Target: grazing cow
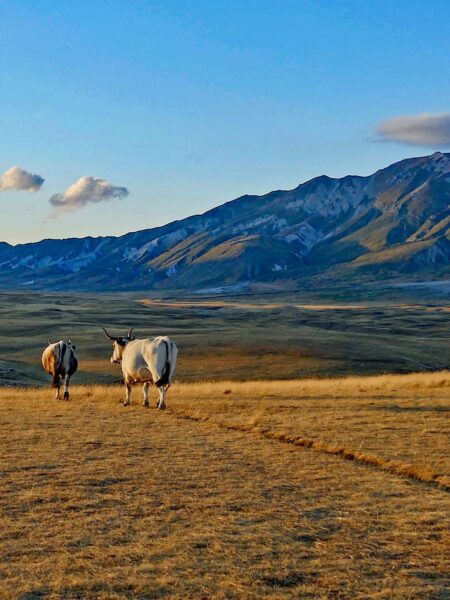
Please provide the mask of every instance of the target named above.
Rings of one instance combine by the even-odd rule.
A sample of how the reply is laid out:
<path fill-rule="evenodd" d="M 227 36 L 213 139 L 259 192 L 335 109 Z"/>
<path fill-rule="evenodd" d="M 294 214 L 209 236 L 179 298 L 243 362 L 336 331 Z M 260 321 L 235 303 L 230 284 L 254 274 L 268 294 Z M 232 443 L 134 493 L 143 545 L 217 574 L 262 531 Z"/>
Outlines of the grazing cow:
<path fill-rule="evenodd" d="M 77 371 L 78 365 L 78 361 L 75 352 L 75 347 L 69 338 L 67 342 L 62 340 L 55 343 L 48 342 L 48 346 L 44 351 L 42 357 L 42 364 L 45 371 L 52 376 L 52 386 L 56 388 L 56 399 L 60 399 L 60 387 L 64 381 L 64 400 L 69 400 L 69 381 L 71 376 Z"/>
<path fill-rule="evenodd" d="M 159 394 L 157 408 L 166 409 L 165 395 L 173 380 L 178 351 L 175 343 L 166 336 L 162 336 L 151 339 L 145 339 L 137 340 L 131 335 L 132 329 L 130 329 L 127 335 L 118 337 L 112 336 L 103 328 L 107 338 L 113 341 L 113 354 L 110 362 L 121 364 L 126 390 L 126 398 L 122 405 L 127 406 L 131 401 L 131 386 L 136 383 L 142 383 L 144 393 L 143 406 L 149 406 L 149 388 L 152 383 L 158 388 Z"/>

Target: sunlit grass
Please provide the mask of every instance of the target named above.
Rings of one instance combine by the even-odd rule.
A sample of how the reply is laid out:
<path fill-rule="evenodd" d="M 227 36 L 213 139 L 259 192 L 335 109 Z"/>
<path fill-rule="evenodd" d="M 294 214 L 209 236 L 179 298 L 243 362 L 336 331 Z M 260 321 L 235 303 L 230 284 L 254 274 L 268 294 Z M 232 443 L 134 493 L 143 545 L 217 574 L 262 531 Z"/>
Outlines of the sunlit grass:
<path fill-rule="evenodd" d="M 120 405 L 122 386 L 73 386 L 70 402 L 54 401 L 52 389 L 0 389 L 0 555 L 1 591 L 4 598 L 244 598 L 444 598 L 448 568 L 448 493 L 444 490 L 448 475 L 449 372 L 420 375 L 292 381 L 218 382 L 174 384 L 168 395 L 168 411 L 156 411 L 154 389 L 151 410 L 141 407 L 141 392 L 136 386 L 131 408 Z"/>

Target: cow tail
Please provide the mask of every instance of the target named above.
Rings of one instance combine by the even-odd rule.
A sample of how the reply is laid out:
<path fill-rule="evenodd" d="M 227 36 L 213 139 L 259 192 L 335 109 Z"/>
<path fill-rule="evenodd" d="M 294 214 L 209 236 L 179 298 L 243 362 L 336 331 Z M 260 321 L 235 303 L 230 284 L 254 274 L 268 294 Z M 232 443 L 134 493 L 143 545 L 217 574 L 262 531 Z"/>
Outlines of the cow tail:
<path fill-rule="evenodd" d="M 170 351 L 171 355 L 170 364 L 170 368 L 169 381 L 172 382 L 175 370 L 177 357 L 177 350 L 175 345 L 173 341 L 170 341 Z"/>
<path fill-rule="evenodd" d="M 60 381 L 61 373 L 61 368 L 63 364 L 64 357 L 66 348 L 64 344 L 62 347 L 58 347 L 58 357 L 55 356 L 54 372 L 53 376 L 52 385 L 55 388 L 59 388 L 61 384 L 61 379 Z"/>
<path fill-rule="evenodd" d="M 69 374 L 71 376 L 77 371 L 78 367 L 78 360 L 72 348 L 71 350 L 71 360 Z"/>
<path fill-rule="evenodd" d="M 58 371 L 61 373 L 64 368 L 65 370 L 64 360 L 67 347 L 65 343 L 62 344 L 60 359 L 59 357 L 59 360 Z"/>
<path fill-rule="evenodd" d="M 162 340 L 162 342 L 165 346 L 166 350 L 166 359 L 160 379 L 155 383 L 156 387 L 160 387 L 169 384 L 170 366 L 170 359 L 169 346 L 166 340 Z"/>

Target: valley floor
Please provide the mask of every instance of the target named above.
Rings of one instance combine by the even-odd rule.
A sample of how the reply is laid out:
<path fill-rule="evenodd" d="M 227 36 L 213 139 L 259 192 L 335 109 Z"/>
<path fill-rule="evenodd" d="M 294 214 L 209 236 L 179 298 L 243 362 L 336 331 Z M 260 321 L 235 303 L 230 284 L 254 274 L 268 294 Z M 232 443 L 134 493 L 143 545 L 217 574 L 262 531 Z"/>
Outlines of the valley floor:
<path fill-rule="evenodd" d="M 421 296 L 422 292 L 376 288 L 371 294 L 366 291 L 363 301 L 354 290 L 344 289 L 327 292 L 276 294 L 202 298 L 147 298 L 133 294 L 0 293 L 0 385 L 48 385 L 48 378 L 41 367 L 41 356 L 49 338 L 54 341 L 71 337 L 77 348 L 79 367 L 73 383 L 115 383 L 121 379 L 121 368 L 110 363 L 111 346 L 100 327 L 105 326 L 114 334 L 124 334 L 132 326 L 137 337 L 168 335 L 177 343 L 179 350 L 176 379 L 184 382 L 204 380 L 271 380 L 352 375 L 373 375 L 383 373 L 443 370 L 450 365 L 450 346 L 448 342 L 448 318 L 450 307 L 446 297 Z"/>
<path fill-rule="evenodd" d="M 50 389 L 0 390 L 0 598 L 295 598 L 445 598 L 448 591 L 449 555 L 449 486 L 448 417 L 450 406 L 450 373 L 437 374 L 314 381 L 181 384 L 169 391 L 167 412 L 142 408 L 138 389 L 131 407 L 120 406 L 121 387 L 74 387 L 70 402 L 54 401 Z M 363 460 L 369 456 L 381 458 L 378 463 Z M 308 449 L 300 440 L 317 442 Z"/>

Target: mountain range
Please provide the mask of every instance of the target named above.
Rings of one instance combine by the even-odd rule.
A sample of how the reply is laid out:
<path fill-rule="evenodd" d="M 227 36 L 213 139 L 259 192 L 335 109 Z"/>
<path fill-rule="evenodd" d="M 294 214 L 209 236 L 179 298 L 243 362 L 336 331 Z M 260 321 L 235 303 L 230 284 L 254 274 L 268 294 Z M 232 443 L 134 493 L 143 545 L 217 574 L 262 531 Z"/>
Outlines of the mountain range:
<path fill-rule="evenodd" d="M 348 176 L 341 178 L 317 177 L 289 191 L 273 191 L 262 196 L 245 195 L 206 212 L 158 227 L 131 233 L 118 237 L 76 238 L 12 245 L 0 241 L 0 288 L 52 290 L 122 290 L 183 289 L 205 291 L 242 289 L 255 284 L 276 286 L 291 285 L 300 286 L 305 282 L 321 282 L 392 279 L 398 281 L 415 279 L 446 278 L 450 273 L 450 154 L 437 152 L 429 156 L 402 160 L 369 176 Z"/>

